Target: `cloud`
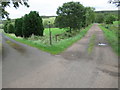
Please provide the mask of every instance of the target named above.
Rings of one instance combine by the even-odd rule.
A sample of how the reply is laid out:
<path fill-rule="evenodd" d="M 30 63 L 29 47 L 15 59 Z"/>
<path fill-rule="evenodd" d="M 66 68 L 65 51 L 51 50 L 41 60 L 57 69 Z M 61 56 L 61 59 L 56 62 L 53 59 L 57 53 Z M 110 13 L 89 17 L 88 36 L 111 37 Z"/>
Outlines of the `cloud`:
<path fill-rule="evenodd" d="M 56 15 L 56 11 L 59 6 L 62 6 L 63 2 L 64 3 L 72 0 L 28 0 L 30 1 L 28 2 L 30 6 L 29 8 L 25 7 L 26 6 L 21 6 L 17 9 L 16 9 L 12 7 L 10 8 L 9 6 L 6 10 L 10 13 L 10 18 L 18 18 L 22 16 L 23 16 L 31 11 L 38 11 L 40 15 L 45 15 L 47 16 L 52 15 Z M 114 6 L 116 5 L 110 4 L 109 5 L 108 0 L 73 0 L 72 1 L 76 1 L 79 2 L 85 6 L 87 6 L 94 7 L 96 11 L 107 10 L 116 10 L 118 9 Z"/>

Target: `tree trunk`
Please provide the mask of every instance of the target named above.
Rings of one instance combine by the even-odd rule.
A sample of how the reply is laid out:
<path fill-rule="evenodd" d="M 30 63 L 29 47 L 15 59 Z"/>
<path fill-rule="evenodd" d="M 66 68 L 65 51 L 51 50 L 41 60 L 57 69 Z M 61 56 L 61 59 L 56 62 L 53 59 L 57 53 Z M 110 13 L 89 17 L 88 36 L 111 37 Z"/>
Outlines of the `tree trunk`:
<path fill-rule="evenodd" d="M 72 31 L 71 30 L 72 28 L 70 26 L 70 34 Z"/>

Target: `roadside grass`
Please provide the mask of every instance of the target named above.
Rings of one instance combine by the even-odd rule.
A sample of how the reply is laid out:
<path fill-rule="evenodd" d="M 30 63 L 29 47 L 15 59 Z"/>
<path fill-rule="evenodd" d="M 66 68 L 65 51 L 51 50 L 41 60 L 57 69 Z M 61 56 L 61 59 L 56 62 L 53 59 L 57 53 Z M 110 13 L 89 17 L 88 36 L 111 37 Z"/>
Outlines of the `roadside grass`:
<path fill-rule="evenodd" d="M 118 44 L 118 36 L 114 33 L 112 33 L 114 32 L 110 30 L 105 28 L 104 26 L 100 25 L 99 24 L 100 27 L 103 31 L 106 38 L 115 52 L 120 56 L 120 50 L 117 48 L 120 47 L 120 44 Z"/>
<path fill-rule="evenodd" d="M 0 33 L 4 32 L 3 31 L 3 29 L 0 29 Z"/>
<path fill-rule="evenodd" d="M 8 34 L 6 34 L 7 36 L 19 42 L 26 44 L 30 46 L 35 47 L 41 50 L 48 52 L 52 54 L 58 54 L 62 52 L 73 44 L 79 40 L 83 37 L 85 36 L 85 35 L 92 25 L 89 25 L 89 26 L 84 29 L 83 29 L 75 36 L 65 39 L 62 40 L 53 44 L 54 45 L 43 44 L 45 43 L 40 43 L 39 41 L 37 42 L 38 41 L 34 42 L 34 41 L 23 38 L 18 38 L 12 35 Z"/>
<path fill-rule="evenodd" d="M 114 20 L 113 25 L 120 25 L 120 21 L 115 21 Z"/>
<path fill-rule="evenodd" d="M 91 36 L 88 48 L 88 53 L 89 55 L 92 51 L 95 45 L 96 34 L 95 36 L 95 34 Z"/>
<path fill-rule="evenodd" d="M 0 24 L 0 29 L 3 28 L 3 24 Z"/>
<path fill-rule="evenodd" d="M 108 29 L 114 33 L 118 36 L 120 33 L 119 27 L 120 23 L 120 21 L 114 21 L 113 24 L 102 24 L 102 26 L 106 28 L 107 29 Z"/>

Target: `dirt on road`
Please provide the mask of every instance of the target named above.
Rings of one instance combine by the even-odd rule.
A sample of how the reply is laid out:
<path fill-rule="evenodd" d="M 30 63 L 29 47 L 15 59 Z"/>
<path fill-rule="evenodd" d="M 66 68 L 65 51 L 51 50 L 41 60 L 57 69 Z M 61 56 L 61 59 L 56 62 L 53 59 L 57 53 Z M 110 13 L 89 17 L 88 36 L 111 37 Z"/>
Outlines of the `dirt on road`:
<path fill-rule="evenodd" d="M 16 42 L 13 40 L 4 37 L 3 42 L 3 63 L 2 67 L 3 73 L 2 72 L 3 85 L 2 83 L 3 88 L 118 88 L 118 57 L 112 50 L 108 43 L 105 39 L 102 31 L 98 26 L 97 24 L 94 24 L 83 38 L 74 44 L 65 51 L 62 53 L 58 55 L 52 55 L 48 53 L 39 50 L 20 43 Z M 93 35 L 97 36 L 95 37 L 94 46 L 91 52 L 92 53 L 88 53 L 89 44 L 90 42 L 91 44 L 90 39 Z M 100 43 L 104 43 L 107 45 L 105 46 L 101 46 L 97 45 Z M 21 47 L 17 49 L 16 50 L 16 45 L 17 44 Z M 25 51 L 24 52 L 20 52 L 19 49 L 21 48 Z"/>

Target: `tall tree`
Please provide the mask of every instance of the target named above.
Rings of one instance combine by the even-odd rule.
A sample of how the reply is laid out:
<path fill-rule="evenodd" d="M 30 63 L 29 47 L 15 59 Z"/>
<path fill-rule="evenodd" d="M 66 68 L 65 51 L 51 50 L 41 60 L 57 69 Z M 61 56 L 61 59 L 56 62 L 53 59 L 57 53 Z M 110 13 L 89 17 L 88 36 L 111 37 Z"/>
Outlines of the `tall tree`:
<path fill-rule="evenodd" d="M 69 2 L 65 3 L 60 7 L 56 10 L 58 11 L 56 12 L 58 16 L 56 18 L 55 22 L 58 27 L 62 28 L 69 27 L 70 29 L 70 33 L 71 31 L 71 29 L 80 29 L 82 26 L 82 24 L 84 20 L 83 21 L 84 11 L 84 6 L 78 2 Z"/>
<path fill-rule="evenodd" d="M 14 25 L 10 23 L 8 26 L 8 33 L 14 33 Z"/>
<path fill-rule="evenodd" d="M 11 4 L 13 4 L 13 7 L 17 9 L 20 5 L 26 5 L 24 6 L 29 7 L 28 2 L 27 4 L 28 0 L 5 0 L 3 3 L 3 0 L 0 0 L 0 15 L 1 17 L 0 18 L 5 18 L 5 16 L 8 20 L 9 18 L 9 14 L 5 9 L 8 5 L 10 8 Z"/>
<path fill-rule="evenodd" d="M 23 33 L 24 37 L 29 37 L 33 34 L 39 36 L 43 36 L 43 32 L 44 28 L 43 26 L 42 19 L 39 15 L 38 12 L 34 11 L 29 12 L 31 13 L 25 15 L 23 19 Z"/>
<path fill-rule="evenodd" d="M 95 9 L 90 7 L 86 7 L 85 10 L 85 26 L 87 26 L 94 22 L 95 18 L 95 12 L 94 11 Z"/>
<path fill-rule="evenodd" d="M 23 18 L 19 18 L 15 20 L 15 32 L 14 32 L 16 36 L 20 36 L 23 37 L 22 29 L 23 25 Z"/>
<path fill-rule="evenodd" d="M 32 33 L 31 34 L 30 27 L 31 29 L 30 25 L 31 25 L 29 21 L 31 21 L 29 19 L 29 15 L 26 14 L 23 19 L 23 28 L 22 26 L 23 34 L 22 32 L 23 37 L 27 38 L 25 37 L 30 37 Z"/>

